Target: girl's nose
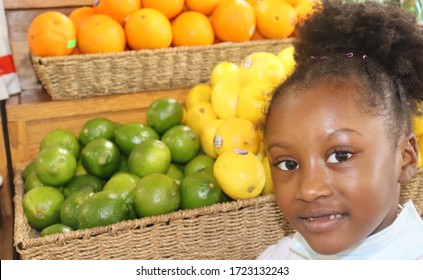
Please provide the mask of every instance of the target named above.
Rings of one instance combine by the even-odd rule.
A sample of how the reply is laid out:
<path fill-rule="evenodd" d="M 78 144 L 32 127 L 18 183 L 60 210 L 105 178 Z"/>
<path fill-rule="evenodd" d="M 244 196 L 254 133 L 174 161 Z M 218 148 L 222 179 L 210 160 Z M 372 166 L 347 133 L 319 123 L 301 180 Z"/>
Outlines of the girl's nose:
<path fill-rule="evenodd" d="M 297 189 L 297 199 L 302 200 L 308 202 L 312 202 L 320 198 L 324 198 L 329 197 L 332 193 L 331 185 L 329 177 L 325 170 L 324 163 L 322 167 L 316 164 L 301 170 L 300 174 L 299 185 Z"/>

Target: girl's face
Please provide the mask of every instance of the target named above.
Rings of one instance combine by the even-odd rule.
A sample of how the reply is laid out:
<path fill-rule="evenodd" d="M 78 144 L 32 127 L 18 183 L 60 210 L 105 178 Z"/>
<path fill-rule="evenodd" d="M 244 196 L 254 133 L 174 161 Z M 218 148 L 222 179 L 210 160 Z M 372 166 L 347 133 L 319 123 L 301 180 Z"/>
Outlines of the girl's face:
<path fill-rule="evenodd" d="M 346 95 L 339 90 L 325 82 L 298 94 L 288 94 L 280 97 L 273 106 L 266 124 L 265 138 L 277 203 L 284 215 L 294 228 L 299 231 L 313 249 L 320 254 L 335 254 L 348 249 L 367 237 L 389 226 L 395 219 L 397 214 L 400 188 L 399 179 L 403 162 L 400 146 L 396 147 L 386 128 L 384 117 L 366 114 L 351 96 L 358 94 L 349 88 Z"/>

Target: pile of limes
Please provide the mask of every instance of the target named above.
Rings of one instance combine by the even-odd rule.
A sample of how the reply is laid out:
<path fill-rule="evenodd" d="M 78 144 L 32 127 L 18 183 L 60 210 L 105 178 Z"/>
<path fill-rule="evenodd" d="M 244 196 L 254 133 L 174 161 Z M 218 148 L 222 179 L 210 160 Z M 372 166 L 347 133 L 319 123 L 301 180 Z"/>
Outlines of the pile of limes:
<path fill-rule="evenodd" d="M 294 46 L 284 48 L 277 54 L 266 52 L 254 52 L 244 58 L 240 65 L 230 62 L 224 61 L 216 65 L 211 72 L 209 84 L 199 84 L 190 89 L 187 95 L 185 104 L 186 108 L 185 122 L 199 135 L 202 149 L 209 157 L 216 159 L 214 174 L 223 191 L 233 199 L 253 198 L 261 194 L 273 193 L 273 187 L 268 160 L 264 149 L 262 129 L 266 110 L 274 88 L 285 80 L 295 67 L 294 52 Z"/>
<path fill-rule="evenodd" d="M 199 135 L 191 128 L 183 123 L 184 109 L 183 104 L 173 98 L 160 98 L 151 103 L 146 111 L 146 123 L 134 122 L 119 124 L 107 118 L 95 118 L 83 123 L 78 135 L 66 129 L 54 129 L 44 136 L 40 144 L 40 149 L 35 159 L 27 165 L 22 174 L 24 181 L 25 192 L 23 200 L 23 209 L 30 225 L 41 232 L 41 236 L 78 229 L 106 225 L 129 219 L 163 214 L 182 209 L 192 209 L 230 200 L 222 191 L 213 174 L 215 159 L 204 153 L 201 148 Z"/>

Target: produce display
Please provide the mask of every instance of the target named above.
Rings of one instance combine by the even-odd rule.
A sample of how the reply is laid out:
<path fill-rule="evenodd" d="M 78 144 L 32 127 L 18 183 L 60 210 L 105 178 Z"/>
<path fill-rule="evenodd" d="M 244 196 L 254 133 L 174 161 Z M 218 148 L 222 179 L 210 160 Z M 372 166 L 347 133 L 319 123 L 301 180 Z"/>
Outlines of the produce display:
<path fill-rule="evenodd" d="M 225 61 L 216 65 L 210 75 L 210 83 L 199 84 L 189 89 L 184 104 L 171 97 L 156 99 L 147 108 L 145 122 L 116 123 L 108 118 L 98 117 L 89 120 L 82 125 L 77 135 L 63 127 L 53 129 L 43 137 L 37 157 L 23 169 L 24 188 L 23 209 L 31 227 L 40 231 L 41 236 L 67 231 L 111 224 L 125 220 L 157 215 L 185 209 L 192 209 L 233 200 L 253 198 L 263 194 L 271 194 L 273 190 L 268 162 L 265 154 L 261 130 L 264 114 L 273 88 L 284 80 L 295 66 L 292 46 L 281 50 L 279 54 L 264 52 L 251 53 L 239 65 Z"/>
<path fill-rule="evenodd" d="M 40 14 L 32 20 L 27 33 L 28 42 L 31 53 L 38 56 L 59 56 L 75 54 L 105 53 L 118 52 L 129 50 L 155 49 L 182 46 L 199 46 L 210 45 L 222 42 L 245 42 L 250 40 L 273 39 L 279 39 L 295 36 L 295 24 L 313 12 L 312 8 L 316 0 L 207 0 L 203 1 L 179 0 L 95 0 L 92 6 L 79 7 L 66 14 L 56 11 L 47 11 Z"/>

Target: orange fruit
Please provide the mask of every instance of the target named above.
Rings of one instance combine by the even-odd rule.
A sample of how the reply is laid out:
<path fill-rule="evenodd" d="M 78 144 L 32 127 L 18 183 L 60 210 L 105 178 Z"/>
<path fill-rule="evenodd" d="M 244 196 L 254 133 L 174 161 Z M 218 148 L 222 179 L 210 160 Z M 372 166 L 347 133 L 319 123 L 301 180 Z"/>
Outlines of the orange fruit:
<path fill-rule="evenodd" d="M 93 53 L 102 53 L 119 52 L 124 50 L 126 45 L 125 33 L 123 27 L 115 20 L 109 16 L 100 14 L 89 17 L 81 23 L 77 31 L 78 47 L 82 54 Z"/>
<path fill-rule="evenodd" d="M 250 40 L 254 33 L 256 24 L 256 16 L 253 8 L 247 2 L 239 0 L 227 0 L 220 3 L 215 9 L 211 17 L 211 21 L 216 37 L 221 41 L 241 42 Z"/>
<path fill-rule="evenodd" d="M 156 10 L 148 8 L 143 8 L 136 11 L 129 16 L 125 25 L 125 33 L 129 47 L 134 50 L 165 48 L 170 46 L 172 42 L 172 28 L 170 22 L 163 14 Z"/>
<path fill-rule="evenodd" d="M 70 20 L 71 19 L 74 24 L 77 30 L 82 21 L 89 17 L 93 15 L 95 15 L 95 11 L 93 7 L 89 7 L 85 6 L 84 7 L 80 7 L 73 9 L 69 15 Z"/>
<path fill-rule="evenodd" d="M 214 43 L 214 38 L 215 38 L 213 29 L 209 19 L 205 15 L 198 12 L 192 11 L 182 13 L 175 18 L 172 23 L 173 39 L 173 46 L 189 46 L 210 45 Z"/>
<path fill-rule="evenodd" d="M 95 9 L 96 14 L 102 14 L 110 16 L 118 22 L 123 25 L 127 16 L 141 7 L 140 0 L 96 0 L 93 5 L 94 11 Z"/>
<path fill-rule="evenodd" d="M 256 29 L 253 35 L 250 40 L 260 40 L 267 39 L 257 30 L 259 29 Z"/>
<path fill-rule="evenodd" d="M 285 38 L 291 35 L 294 31 L 297 18 L 297 14 L 295 10 L 291 5 L 284 1 L 278 0 L 263 0 L 259 1 L 255 9 L 257 18 L 257 29 L 263 36 L 267 38 L 274 39 Z"/>
<path fill-rule="evenodd" d="M 314 4 L 315 6 L 318 2 L 318 0 L 298 0 L 295 5 L 293 5 L 298 17 L 298 21 L 303 21 L 313 14 L 314 12 Z"/>
<path fill-rule="evenodd" d="M 200 0 L 202 1 L 194 0 L 185 0 L 185 4 L 189 10 L 199 12 L 207 16 L 211 15 L 219 3 L 223 1 L 224 0 Z"/>
<path fill-rule="evenodd" d="M 55 56 L 70 55 L 76 46 L 76 29 L 73 22 L 69 17 L 62 13 L 54 11 L 51 11 L 40 14 L 31 21 L 27 34 L 27 38 L 30 50 L 34 55 L 43 56 Z"/>
<path fill-rule="evenodd" d="M 168 19 L 171 19 L 175 17 L 183 11 L 184 7 L 184 0 L 141 0 L 142 7 L 145 8 L 150 8 L 158 11 L 165 15 Z"/>
<path fill-rule="evenodd" d="M 262 1 L 260 0 L 246 0 L 244 1 L 248 2 L 254 9 L 255 7 L 259 1 Z M 296 0 L 292 0 L 294 1 Z"/>
<path fill-rule="evenodd" d="M 300 0 L 283 0 L 292 6 L 294 7 L 299 1 Z"/>

